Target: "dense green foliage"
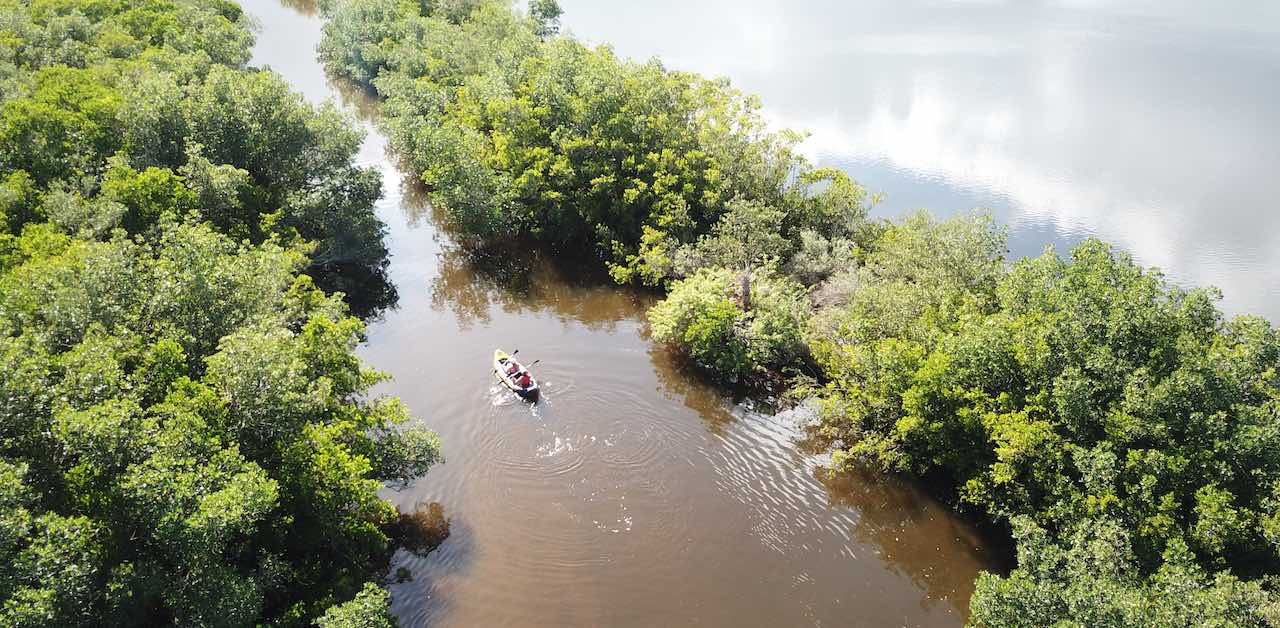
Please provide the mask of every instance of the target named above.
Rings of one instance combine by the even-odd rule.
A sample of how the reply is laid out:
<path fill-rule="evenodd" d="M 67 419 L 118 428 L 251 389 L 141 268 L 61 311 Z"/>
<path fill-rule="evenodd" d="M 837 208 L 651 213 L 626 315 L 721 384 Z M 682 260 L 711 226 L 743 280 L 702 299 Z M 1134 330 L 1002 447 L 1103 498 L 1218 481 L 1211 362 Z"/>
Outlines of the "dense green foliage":
<path fill-rule="evenodd" d="M 395 522 L 396 512 L 376 494 L 385 481 L 409 482 L 439 458 L 439 443 L 421 428 L 401 430 L 408 414 L 395 400 L 365 400 L 365 392 L 381 377 L 362 368 L 352 352 L 364 329 L 334 297 L 326 297 L 296 273 L 305 258 L 281 247 L 237 245 L 203 225 L 162 224 L 156 243 L 139 243 L 119 235 L 103 243 L 73 239 L 31 226 L 6 260 L 13 266 L 0 278 L 0 390 L 7 402 L 0 414 L 0 467 L 9 479 L 0 514 L 3 530 L 2 563 L 13 568 L 0 579 L 0 624 L 9 625 L 177 624 L 238 626 L 266 618 L 303 620 L 356 591 L 385 563 L 389 542 L 381 528 Z"/>
<path fill-rule="evenodd" d="M 977 626 L 1097 626 L 1117 627 L 1138 626 L 1248 626 L 1275 625 L 1280 619 L 1280 609 L 1260 581 L 1245 582 L 1227 573 L 1209 576 L 1180 538 L 1170 541 L 1158 569 L 1148 575 L 1132 554 L 1130 534 L 1123 524 L 1113 519 L 1086 521 L 1057 545 L 1049 540 L 1047 534 L 1024 517 L 1014 518 L 1019 566 L 1007 579 L 982 573 L 971 601 L 971 624 Z"/>
<path fill-rule="evenodd" d="M 649 315 L 655 340 L 681 345 L 694 360 L 721 376 L 734 379 L 745 378 L 769 368 L 778 368 L 793 363 L 804 350 L 802 332 L 808 309 L 806 295 L 798 284 L 773 274 L 764 274 L 753 281 L 750 309 L 744 309 L 740 285 L 733 272 L 723 269 L 705 269 L 676 284 L 666 299 L 653 308 Z"/>
<path fill-rule="evenodd" d="M 541 1 L 524 17 L 500 0 L 439 3 L 333 1 L 322 54 L 331 67 L 380 93 L 390 135 L 461 232 L 482 241 L 523 234 L 556 245 L 591 245 L 618 280 L 666 287 L 670 294 L 649 315 L 653 332 L 715 374 L 733 380 L 813 362 L 820 374 L 824 432 L 836 446 L 836 465 L 869 463 L 953 486 L 957 503 L 1017 528 L 1021 567 L 1007 578 L 984 576 L 973 601 L 975 624 L 1124 624 L 1143 619 L 1168 625 L 1260 623 L 1273 614 L 1264 578 L 1276 576 L 1280 521 L 1280 392 L 1276 379 L 1280 345 L 1270 324 L 1257 318 L 1224 319 L 1210 290 L 1181 290 L 1100 242 L 1085 242 L 1066 260 L 1052 254 L 1006 266 L 1003 232 L 980 214 L 939 222 L 921 213 L 896 224 L 868 220 L 866 194 L 842 173 L 813 169 L 793 152 L 796 134 L 767 132 L 754 100 L 717 81 L 616 58 L 608 48 L 589 49 L 547 26 L 560 13 Z"/>
<path fill-rule="evenodd" d="M 843 444 L 836 461 L 868 461 L 889 470 L 948 479 L 960 502 L 1001 520 L 1018 521 L 1020 567 L 1007 581 L 985 576 L 973 601 L 976 623 L 1044 625 L 1067 617 L 1086 625 L 1125 625 L 1140 617 L 1168 617 L 1168 625 L 1189 625 L 1219 614 L 1231 623 L 1260 622 L 1269 599 L 1255 583 L 1244 585 L 1233 579 L 1278 575 L 1276 521 L 1280 521 L 1280 391 L 1276 379 L 1280 338 L 1266 321 L 1249 316 L 1225 321 L 1210 290 L 1182 290 L 1099 241 L 1084 242 L 1065 260 L 1052 253 L 1004 267 L 1001 234 L 984 221 L 956 220 L 938 224 L 919 217 L 887 230 L 811 324 L 810 344 L 830 383 L 825 390 L 825 432 Z"/>
<path fill-rule="evenodd" d="M 806 231 L 812 248 L 846 247 L 865 213 L 862 190 L 837 171 L 814 170 L 792 151 L 799 135 L 767 132 L 758 103 L 721 81 L 669 70 L 656 61 L 637 63 L 619 59 L 606 47 L 590 49 L 570 38 L 554 36 L 559 9 L 551 0 L 535 2 L 525 17 L 500 0 L 443 3 L 333 1 L 321 53 L 332 69 L 373 88 L 383 97 L 384 124 L 391 139 L 463 234 L 485 242 L 519 234 L 554 245 L 593 247 L 618 281 L 658 285 L 691 272 L 709 254 L 698 245 L 726 217 L 772 220 L 772 253 L 784 257 Z"/>
<path fill-rule="evenodd" d="M 103 239 L 114 227 L 143 235 L 163 217 L 195 215 L 233 237 L 259 242 L 271 237 L 315 243 L 307 269 L 325 288 L 354 289 L 343 277 L 376 275 L 386 263 L 381 224 L 370 211 L 381 191 L 378 173 L 351 165 L 361 138 L 355 127 L 331 106 L 311 107 L 276 74 L 246 68 L 252 37 L 234 3 L 154 0 L 0 0 L 0 183 L 0 230 L 17 235 L 24 224 L 50 220 L 69 233 Z"/>
<path fill-rule="evenodd" d="M 318 628 L 394 628 L 397 624 L 388 611 L 389 597 L 387 591 L 372 584 L 367 584 L 354 600 L 329 609 L 317 622 Z"/>
<path fill-rule="evenodd" d="M 382 376 L 363 368 L 353 352 L 364 331 L 339 298 L 315 287 L 339 288 L 347 268 L 375 276 L 385 263 L 381 224 L 370 211 L 382 188 L 377 173 L 351 165 L 361 135 L 331 106 L 313 108 L 274 74 L 246 67 L 252 36 L 239 7 L 226 0 L 0 0 L 0 626 L 182 625 L 191 626 L 308 625 L 391 625 L 386 594 L 371 583 L 385 570 L 398 516 L 378 494 L 385 484 L 411 482 L 441 458 L 437 436 L 408 422 L 408 411 L 396 400 L 368 396 Z"/>

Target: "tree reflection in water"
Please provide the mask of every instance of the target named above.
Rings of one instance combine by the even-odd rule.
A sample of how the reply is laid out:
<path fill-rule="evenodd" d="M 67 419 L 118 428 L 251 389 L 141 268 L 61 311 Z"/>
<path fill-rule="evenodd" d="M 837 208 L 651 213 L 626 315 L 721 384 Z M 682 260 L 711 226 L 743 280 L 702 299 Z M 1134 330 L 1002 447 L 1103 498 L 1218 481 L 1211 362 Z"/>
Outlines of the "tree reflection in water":
<path fill-rule="evenodd" d="M 439 502 L 418 503 L 411 512 L 399 512 L 397 520 L 391 527 L 389 535 L 397 546 L 419 557 L 424 557 L 439 547 L 450 535 L 452 519 L 445 515 L 443 506 Z"/>
<path fill-rule="evenodd" d="M 311 17 L 317 15 L 317 7 L 316 0 L 279 0 L 282 5 L 291 9 L 303 15 Z"/>
<path fill-rule="evenodd" d="M 398 291 L 387 275 L 385 258 L 383 263 L 373 268 L 357 265 L 338 266 L 330 269 L 313 269 L 310 273 L 317 286 L 329 293 L 339 292 L 344 295 L 344 300 L 353 315 L 367 321 L 376 319 L 388 310 L 396 308 L 399 298 Z"/>
<path fill-rule="evenodd" d="M 908 578 L 928 594 L 923 600 L 967 601 L 972 596 L 974 585 L 972 569 L 949 569 L 951 563 L 984 565 L 1006 573 L 1013 565 L 1011 542 L 992 530 L 982 531 L 954 515 L 948 508 L 911 481 L 866 468 L 859 467 L 843 472 L 835 472 L 823 466 L 815 466 L 812 476 L 825 487 L 831 508 L 850 508 L 858 513 L 857 523 L 850 531 L 858 541 L 881 549 L 880 558 L 894 571 Z M 940 539 L 954 540 L 945 544 L 952 556 L 943 555 Z"/>
<path fill-rule="evenodd" d="M 442 504 L 432 501 L 415 503 L 411 511 L 406 512 L 404 506 L 398 506 L 399 516 L 389 532 L 396 550 L 392 558 L 386 580 L 391 587 L 393 612 L 404 626 L 430 624 L 433 618 L 447 615 L 452 605 L 451 589 L 464 579 L 471 568 L 475 550 L 474 531 L 467 525 L 464 514 L 461 520 L 446 514 Z"/>
<path fill-rule="evenodd" d="M 549 314 L 565 322 L 579 323 L 591 331 L 613 332 L 620 322 L 640 319 L 654 296 L 645 293 L 617 286 L 597 274 L 582 272 L 583 265 L 572 260 L 562 261 L 531 245 L 520 243 L 510 243 L 499 247 L 471 248 L 447 244 L 438 257 L 438 276 L 431 282 L 432 309 L 453 311 L 462 330 L 490 323 L 495 307 L 508 314 Z"/>
<path fill-rule="evenodd" d="M 711 384 L 684 356 L 664 345 L 653 343 L 649 350 L 649 355 L 660 385 L 660 390 L 666 399 L 680 402 L 698 414 L 707 430 L 717 436 L 723 435 L 727 427 L 737 419 L 731 411 L 732 402 L 723 390 Z"/>

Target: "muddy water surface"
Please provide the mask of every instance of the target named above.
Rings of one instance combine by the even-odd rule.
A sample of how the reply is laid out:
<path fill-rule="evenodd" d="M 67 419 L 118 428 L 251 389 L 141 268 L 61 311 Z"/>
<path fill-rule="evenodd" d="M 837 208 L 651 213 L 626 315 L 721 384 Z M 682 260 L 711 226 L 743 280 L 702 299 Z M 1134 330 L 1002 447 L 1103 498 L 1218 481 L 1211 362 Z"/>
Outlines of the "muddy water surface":
<path fill-rule="evenodd" d="M 277 70 L 314 103 L 332 99 L 359 116 L 370 133 L 359 159 L 382 170 L 387 194 L 377 209 L 389 227 L 390 275 L 400 299 L 373 322 L 361 356 L 396 379 L 379 391 L 399 396 L 442 437 L 448 461 L 409 489 L 387 493 L 403 510 L 449 519 L 449 538 L 425 557 L 401 551 L 395 565 L 411 570 L 412 580 L 391 586 L 394 609 L 404 626 L 638 626 L 959 625 L 964 619 L 974 577 L 994 560 L 981 537 L 911 485 L 872 476 L 824 482 L 819 459 L 797 444 L 802 434 L 791 417 L 758 412 L 748 403 L 736 403 L 684 372 L 644 335 L 643 313 L 651 298 L 583 278 L 590 273 L 523 254 L 514 260 L 473 259 L 462 254 L 438 228 L 425 204 L 399 172 L 371 120 L 375 111 L 360 97 L 329 82 L 313 57 L 322 24 L 305 3 L 252 0 L 243 3 L 262 25 L 254 62 Z M 495 346 L 519 350 L 543 381 L 543 403 L 530 407 L 499 387 L 488 366 Z"/>

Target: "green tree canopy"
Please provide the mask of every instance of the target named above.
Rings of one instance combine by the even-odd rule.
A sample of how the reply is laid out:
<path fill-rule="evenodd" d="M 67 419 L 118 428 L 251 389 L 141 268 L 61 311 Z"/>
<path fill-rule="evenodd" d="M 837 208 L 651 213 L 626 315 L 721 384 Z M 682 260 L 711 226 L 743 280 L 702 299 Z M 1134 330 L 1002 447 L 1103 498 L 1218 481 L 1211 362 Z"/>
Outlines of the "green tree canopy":
<path fill-rule="evenodd" d="M 253 38 L 237 4 L 195 0 L 40 0 L 30 3 L 0 2 L 0 58 L 12 85 L 0 98 L 0 209 L 7 234 L 17 235 L 25 224 L 49 219 L 70 232 L 100 239 L 119 226 L 134 234 L 146 234 L 163 216 L 182 217 L 194 212 L 236 238 L 261 242 L 271 237 L 315 243 L 308 271 L 327 289 L 358 289 L 343 276 L 378 277 L 386 263 L 383 228 L 371 210 L 381 191 L 378 173 L 351 165 L 362 138 L 358 128 L 331 105 L 314 108 L 275 74 L 246 67 Z"/>
<path fill-rule="evenodd" d="M 762 374 L 766 368 L 779 369 L 796 364 L 804 352 L 802 329 L 809 310 L 803 289 L 793 282 L 772 272 L 764 272 L 752 283 L 752 308 L 743 309 L 736 273 L 725 269 L 704 269 L 674 284 L 669 296 L 648 313 L 654 339 L 678 346 L 696 362 L 722 378 L 736 380 Z"/>
<path fill-rule="evenodd" d="M 334 297 L 325 296 L 299 271 L 304 254 L 272 245 L 235 244 L 202 224 L 163 223 L 157 243 L 140 243 L 119 235 L 107 241 L 54 240 L 35 227 L 21 239 L 0 282 L 0 392 L 13 401 L 0 409 L 0 474 L 6 479 L 0 498 L 0 623 L 11 625 L 177 624 L 242 626 L 266 619 L 301 621 L 354 594 L 386 564 L 395 509 L 376 494 L 386 482 L 410 483 L 440 459 L 439 440 L 411 422 L 405 408 L 394 400 L 367 397 L 368 389 L 384 377 L 363 368 L 352 352 L 364 329 Z"/>
<path fill-rule="evenodd" d="M 335 106 L 310 106 L 276 74 L 247 67 L 253 36 L 240 7 L 230 0 L 0 0 L 0 400 L 0 625 L 14 626 L 180 625 L 185 626 L 306 625 L 329 612 L 387 619 L 387 596 L 373 585 L 386 567 L 398 513 L 377 494 L 386 485 L 411 483 L 441 458 L 439 438 L 415 422 L 401 403 L 368 394 L 385 377 L 363 367 L 353 352 L 364 331 L 333 291 L 353 267 L 375 276 L 386 265 L 382 225 L 371 212 L 382 186 L 377 172 L 352 165 L 362 134 Z"/>
<path fill-rule="evenodd" d="M 1268 322 L 1251 316 L 1227 320 L 1216 307 L 1214 290 L 1183 290 L 1100 241 L 1085 241 L 1065 260 L 1052 252 L 1003 268 L 999 233 L 974 221 L 935 224 L 918 217 L 885 232 L 839 304 L 815 316 L 810 342 L 827 375 L 825 432 L 844 445 L 836 460 L 859 459 L 920 476 L 949 478 L 961 502 L 1003 521 L 1025 521 L 1019 547 L 1031 545 L 1008 582 L 986 577 L 973 601 L 978 623 L 999 623 L 1017 616 L 1023 595 L 1049 604 L 1028 616 L 1075 619 L 1087 624 L 1123 625 L 1141 613 L 1172 617 L 1167 625 L 1183 625 L 1233 603 L 1228 616 L 1259 618 L 1261 588 L 1234 580 L 1276 575 L 1276 487 L 1280 485 L 1280 458 L 1275 456 L 1280 393 L 1274 374 L 1280 363 L 1280 338 Z M 1102 533 L 1123 552 L 1087 558 L 1076 535 Z M 1109 560 L 1120 561 L 1087 585 L 1070 579 L 1093 572 Z M 1060 572 L 1055 552 L 1069 547 Z M 1205 605 L 1199 610 L 1180 609 L 1182 603 Z M 1179 600 L 1184 589 L 1201 598 Z"/>
<path fill-rule="evenodd" d="M 618 281 L 660 285 L 681 274 L 676 252 L 708 235 L 713 243 L 751 208 L 783 214 L 766 232 L 787 237 L 805 227 L 828 229 L 865 218 L 864 195 L 845 175 L 814 170 L 793 151 L 799 134 L 768 131 L 756 100 L 737 91 L 727 81 L 669 70 L 656 60 L 640 63 L 620 59 L 607 47 L 590 48 L 552 31 L 561 10 L 554 2 L 533 2 L 527 17 L 500 0 L 476 0 L 463 13 L 449 3 L 331 2 L 322 53 L 331 69 L 375 88 L 385 99 L 381 109 L 393 145 L 404 154 L 462 236 L 486 243 L 514 236 L 531 237 L 555 247 L 587 245 L 595 250 Z"/>

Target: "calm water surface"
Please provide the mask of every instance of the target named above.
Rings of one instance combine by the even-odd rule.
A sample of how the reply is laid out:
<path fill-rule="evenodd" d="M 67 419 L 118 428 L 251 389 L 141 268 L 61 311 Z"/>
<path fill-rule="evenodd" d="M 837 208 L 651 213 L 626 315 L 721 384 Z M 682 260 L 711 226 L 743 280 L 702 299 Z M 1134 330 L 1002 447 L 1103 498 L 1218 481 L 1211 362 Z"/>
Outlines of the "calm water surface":
<path fill-rule="evenodd" d="M 1011 228 L 1011 252 L 1016 256 L 1039 254 L 1048 243 L 1063 249 L 1091 235 L 1120 244 L 1144 264 L 1158 266 L 1180 284 L 1220 286 L 1228 312 L 1261 314 L 1280 323 L 1280 213 L 1274 210 L 1280 183 L 1280 4 L 1271 0 L 1204 2 L 1200 0 L 861 0 L 649 0 L 561 0 L 566 27 L 585 40 L 612 43 L 620 54 L 641 59 L 659 55 L 672 67 L 731 77 L 739 88 L 760 95 L 773 120 L 812 133 L 807 151 L 822 163 L 843 167 L 872 190 L 885 192 L 884 216 L 923 207 L 942 215 L 983 206 Z"/>
<path fill-rule="evenodd" d="M 306 1 L 248 0 L 245 7 L 263 24 L 254 62 L 277 69 L 314 103 L 333 99 L 360 117 L 369 134 L 358 159 L 383 171 L 387 194 L 377 209 L 387 225 L 399 303 L 371 324 L 363 358 L 396 378 L 379 392 L 398 395 L 444 439 L 448 461 L 411 489 L 387 494 L 405 511 L 440 512 L 451 520 L 448 540 L 425 558 L 401 551 L 395 565 L 411 568 L 414 580 L 392 586 L 394 609 L 406 626 L 632 626 L 957 625 L 963 621 L 976 572 L 1000 566 L 984 539 L 914 487 L 871 475 L 827 480 L 790 417 L 761 414 L 686 375 L 644 335 L 642 316 L 648 298 L 580 279 L 581 270 L 556 267 L 534 256 L 507 263 L 467 259 L 436 226 L 430 211 L 387 154 L 367 99 L 330 83 L 313 57 L 321 25 Z M 920 206 L 944 213 L 982 206 L 1010 225 L 1013 253 L 1023 254 L 1097 235 L 1121 244 L 1145 263 L 1161 265 L 1178 281 L 1221 285 L 1228 309 L 1280 315 L 1280 294 L 1268 271 L 1280 255 L 1277 214 L 1260 210 L 1277 190 L 1277 84 L 1276 10 L 1241 4 L 1203 15 L 1193 4 L 1155 3 L 1103 10 L 1088 3 L 826 3 L 561 0 L 567 27 L 585 39 L 612 42 L 628 57 L 663 56 L 675 67 L 728 76 L 746 90 L 760 94 L 777 123 L 815 132 L 806 147 L 820 162 L 844 167 L 888 200 L 877 210 L 889 216 Z M 516 348 L 539 364 L 545 401 L 534 409 L 500 390 L 488 369 L 494 347 Z"/>

